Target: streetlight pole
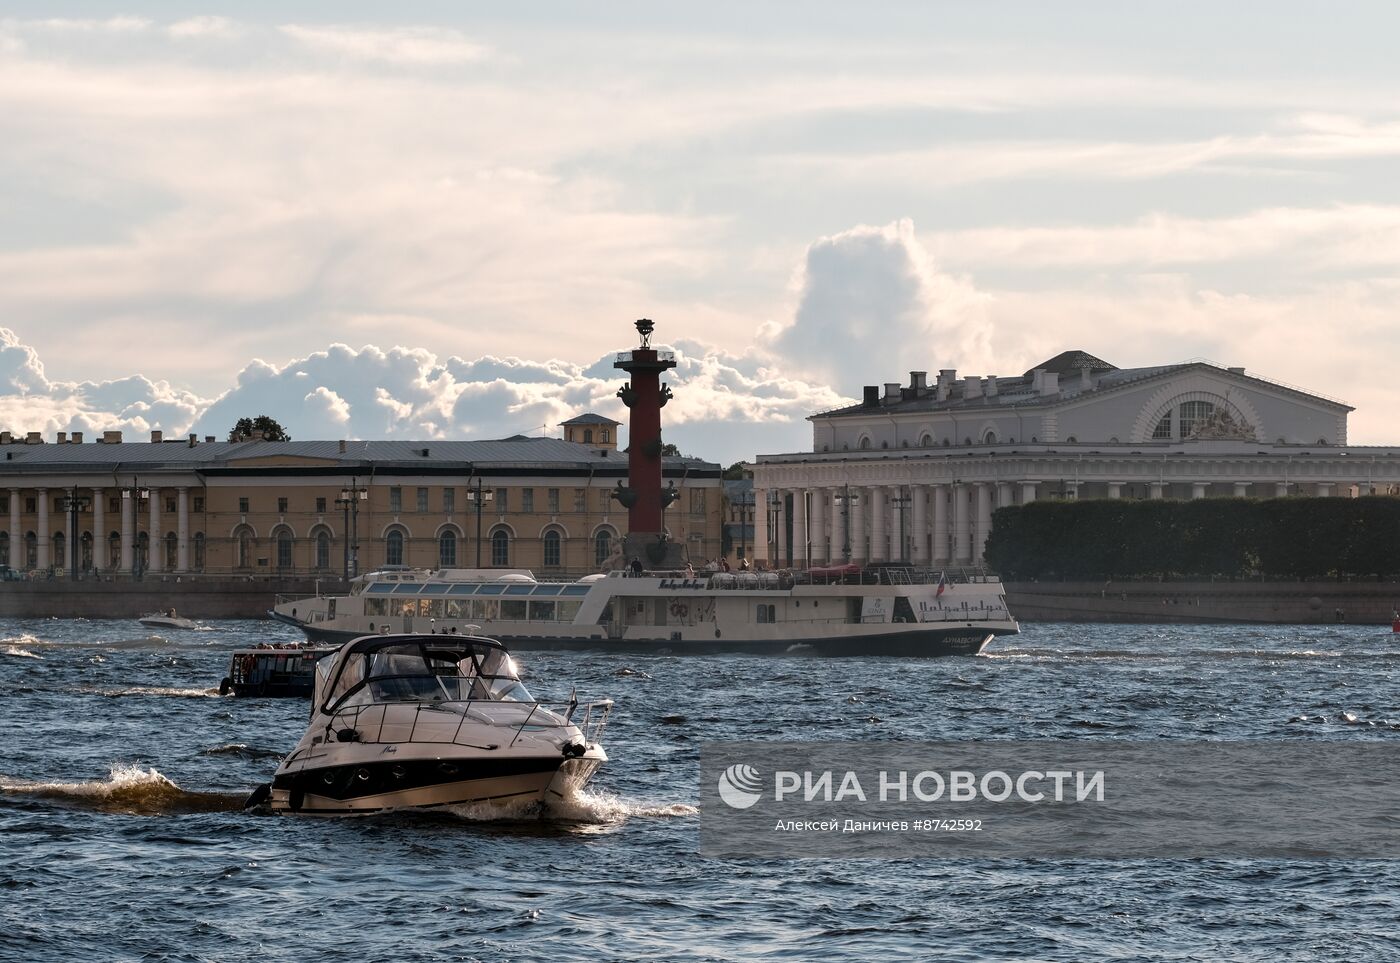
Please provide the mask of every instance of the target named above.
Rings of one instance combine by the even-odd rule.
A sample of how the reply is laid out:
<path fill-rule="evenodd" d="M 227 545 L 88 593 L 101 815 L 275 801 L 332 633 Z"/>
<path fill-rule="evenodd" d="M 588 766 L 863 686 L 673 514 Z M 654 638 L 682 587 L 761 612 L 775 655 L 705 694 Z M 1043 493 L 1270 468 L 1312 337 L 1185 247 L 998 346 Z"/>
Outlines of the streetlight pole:
<path fill-rule="evenodd" d="M 149 497 L 149 490 L 140 486 L 138 477 L 134 476 L 132 486 L 122 489 L 121 495 L 124 502 L 130 502 L 133 522 L 131 547 L 133 560 L 132 569 L 133 578 L 138 580 L 142 577 L 143 569 L 139 538 L 140 531 L 140 521 L 143 510 L 142 506 L 146 503 Z"/>
<path fill-rule="evenodd" d="M 836 496 L 837 500 L 841 502 L 844 534 L 843 547 L 843 560 L 845 564 L 850 564 L 852 556 L 850 515 L 851 507 L 859 503 L 859 494 L 851 495 L 849 484 L 845 484 L 842 493 Z"/>
<path fill-rule="evenodd" d="M 367 499 L 368 490 L 357 485 L 357 477 L 352 476 L 351 485 L 342 489 L 335 503 L 337 507 L 342 508 L 345 514 L 345 577 L 347 581 L 358 574 L 358 502 Z"/>
<path fill-rule="evenodd" d="M 91 504 L 91 496 L 79 496 L 78 489 L 75 485 L 69 494 L 64 496 L 63 507 L 69 512 L 71 536 L 68 540 L 67 547 L 70 557 L 70 577 L 72 581 L 77 581 L 79 576 L 79 549 L 81 542 L 78 517 L 80 512 L 88 509 Z"/>
<path fill-rule="evenodd" d="M 898 495 L 891 499 L 893 506 L 897 508 L 899 516 L 900 562 L 908 563 L 908 546 L 906 532 L 906 514 L 907 508 L 911 503 L 911 499 L 906 493 L 905 487 L 901 486 Z"/>
<path fill-rule="evenodd" d="M 482 549 L 482 516 L 483 504 L 490 502 L 494 499 L 494 490 L 483 488 L 483 479 L 478 475 L 474 489 L 469 486 L 466 492 L 467 498 L 475 504 L 476 524 L 476 567 L 480 570 L 482 563 L 481 559 Z"/>

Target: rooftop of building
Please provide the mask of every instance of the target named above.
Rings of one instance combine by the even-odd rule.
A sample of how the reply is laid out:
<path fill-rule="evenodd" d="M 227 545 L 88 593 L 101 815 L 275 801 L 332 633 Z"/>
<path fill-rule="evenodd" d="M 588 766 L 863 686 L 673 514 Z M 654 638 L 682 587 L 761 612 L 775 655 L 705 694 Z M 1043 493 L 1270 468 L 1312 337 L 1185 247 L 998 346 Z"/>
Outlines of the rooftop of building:
<path fill-rule="evenodd" d="M 1075 399 L 1087 393 L 1111 390 L 1195 368 L 1204 368 L 1220 374 L 1249 381 L 1347 411 L 1355 410 L 1339 400 L 1247 372 L 1244 367 L 1227 367 L 1200 358 L 1173 364 L 1123 369 L 1078 348 L 1060 353 L 1019 376 L 986 375 L 959 378 L 956 369 L 942 369 L 933 384 L 928 384 L 926 371 L 911 371 L 908 386 L 895 382 L 865 387 L 862 402 L 812 414 L 809 419 L 868 415 L 873 410 L 911 412 L 1056 404 Z"/>
<path fill-rule="evenodd" d="M 622 424 L 620 422 L 592 412 L 588 412 L 577 416 L 564 422 L 558 423 L 562 426 L 583 425 L 596 425 L 617 426 Z"/>

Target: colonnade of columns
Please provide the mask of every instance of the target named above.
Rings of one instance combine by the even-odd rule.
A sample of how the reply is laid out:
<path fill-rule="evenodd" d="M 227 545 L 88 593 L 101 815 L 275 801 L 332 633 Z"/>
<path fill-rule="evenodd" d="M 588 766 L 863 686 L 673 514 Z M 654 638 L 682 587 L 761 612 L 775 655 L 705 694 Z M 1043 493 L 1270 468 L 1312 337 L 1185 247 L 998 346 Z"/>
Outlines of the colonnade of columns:
<path fill-rule="evenodd" d="M 99 572 L 112 568 L 108 555 L 107 500 L 111 493 L 116 493 L 120 504 L 119 534 L 120 546 L 115 571 L 122 573 L 133 573 L 137 564 L 138 490 L 147 493 L 149 502 L 148 547 L 145 570 L 159 574 L 166 569 L 166 542 L 163 534 L 167 514 L 162 503 L 163 489 L 110 489 L 96 487 L 89 489 L 8 488 L 9 518 L 8 531 L 11 568 L 22 569 L 30 565 L 28 533 L 22 523 L 22 502 L 33 497 L 34 539 L 33 568 L 68 570 L 76 559 L 82 564 L 82 531 L 88 530 L 91 537 L 91 570 Z M 189 488 L 179 486 L 176 490 L 176 552 L 174 573 L 190 572 Z M 75 531 L 72 511 L 61 511 L 62 541 L 58 541 L 51 532 L 51 502 L 55 497 L 71 498 L 76 495 L 83 504 Z M 90 527 L 85 523 L 90 516 Z"/>
<path fill-rule="evenodd" d="M 822 486 L 755 491 L 755 557 L 775 566 L 836 565 L 848 560 L 857 563 L 903 562 L 933 566 L 981 564 L 991 526 L 992 513 L 997 507 L 1035 502 L 1042 479 L 1013 482 L 954 482 L 934 484 Z M 1257 495 L 1284 497 L 1297 488 L 1285 482 L 1267 483 L 1234 482 L 1234 497 Z M 1186 483 L 1192 499 L 1208 497 L 1212 483 L 1199 481 Z M 1327 497 L 1338 494 L 1334 483 L 1316 482 L 1309 485 L 1316 496 Z M 1166 498 L 1169 486 L 1163 481 L 1146 484 L 1148 498 Z M 1079 485 L 1066 482 L 1051 495 L 1071 498 L 1080 497 Z M 1107 498 L 1122 498 L 1129 482 L 1106 483 Z M 1184 495 L 1187 489 L 1179 484 L 1176 493 Z"/>

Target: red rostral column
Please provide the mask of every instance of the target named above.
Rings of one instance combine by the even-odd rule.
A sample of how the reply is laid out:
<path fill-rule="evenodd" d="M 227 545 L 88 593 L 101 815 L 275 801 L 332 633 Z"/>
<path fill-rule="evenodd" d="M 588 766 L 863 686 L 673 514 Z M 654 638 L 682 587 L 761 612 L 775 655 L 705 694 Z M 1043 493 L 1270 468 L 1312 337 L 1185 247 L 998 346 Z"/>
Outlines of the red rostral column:
<path fill-rule="evenodd" d="M 658 352 L 649 346 L 654 324 L 650 319 L 640 319 L 634 323 L 641 337 L 641 346 L 629 352 L 618 353 L 614 366 L 629 373 L 631 382 L 618 391 L 618 397 L 630 408 L 629 429 L 629 486 L 619 485 L 615 495 L 629 510 L 629 532 L 634 533 L 663 533 L 663 509 L 675 496 L 674 492 L 662 493 L 662 450 L 660 410 L 672 396 L 669 387 L 660 384 L 660 373 L 677 365 L 672 352 Z"/>

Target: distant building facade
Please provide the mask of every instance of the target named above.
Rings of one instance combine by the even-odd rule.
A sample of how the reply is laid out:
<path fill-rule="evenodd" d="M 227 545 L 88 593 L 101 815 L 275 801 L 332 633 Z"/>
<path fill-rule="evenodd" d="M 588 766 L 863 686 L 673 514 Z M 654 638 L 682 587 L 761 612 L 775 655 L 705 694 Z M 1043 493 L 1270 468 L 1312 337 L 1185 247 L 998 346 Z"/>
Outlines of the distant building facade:
<path fill-rule="evenodd" d="M 613 557 L 626 530 L 627 513 L 609 494 L 627 475 L 626 460 L 616 452 L 616 423 L 601 418 L 592 444 L 524 436 L 500 441 L 217 442 L 193 437 L 167 442 L 155 431 L 150 442 L 124 442 L 116 431 L 87 444 L 78 433 L 47 444 L 35 434 L 20 438 L 0 433 L 0 564 L 12 571 L 64 574 L 72 570 L 107 576 L 336 576 L 384 567 L 522 567 L 562 576 L 596 572 Z M 663 473 L 683 494 L 665 513 L 666 530 L 695 556 L 716 556 L 720 550 L 723 498 L 719 466 L 692 458 L 669 458 Z"/>
<path fill-rule="evenodd" d="M 759 456 L 754 467 L 758 554 L 773 564 L 903 561 L 940 565 L 980 563 L 995 508 L 1047 498 L 1162 498 L 1330 496 L 1394 492 L 1400 484 L 1400 447 L 1347 446 L 1347 404 L 1204 361 L 1124 370 L 1078 350 L 1066 352 L 1019 376 L 961 377 L 947 368 L 929 385 L 926 372 L 911 372 L 909 382 L 866 387 L 860 404 L 812 415 L 813 449 L 807 452 Z"/>

